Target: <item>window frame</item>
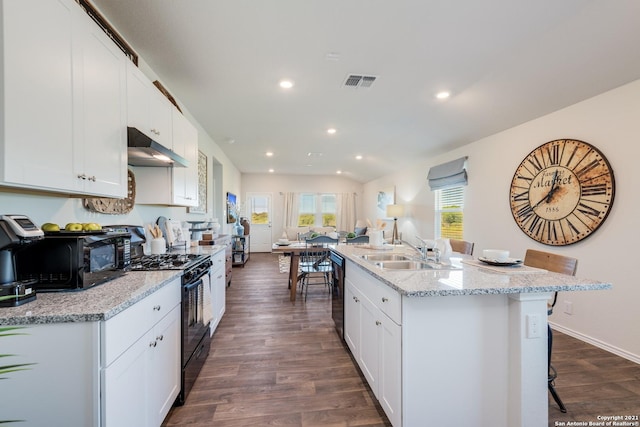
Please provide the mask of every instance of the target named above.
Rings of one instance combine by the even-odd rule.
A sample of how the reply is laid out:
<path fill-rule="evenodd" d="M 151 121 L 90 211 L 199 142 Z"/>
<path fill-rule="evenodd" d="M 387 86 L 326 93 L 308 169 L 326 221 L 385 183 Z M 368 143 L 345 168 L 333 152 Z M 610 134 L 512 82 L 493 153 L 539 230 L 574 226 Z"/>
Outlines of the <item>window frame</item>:
<path fill-rule="evenodd" d="M 463 240 L 464 236 L 464 213 L 465 185 L 457 185 L 442 189 L 434 190 L 434 235 L 438 238 L 450 238 Z M 460 232 L 456 233 L 450 230 L 443 237 L 442 220 L 442 216 L 447 213 L 460 214 Z M 455 202 L 459 203 L 459 205 L 450 205 Z M 448 206 L 443 208 L 443 205 Z"/>
<path fill-rule="evenodd" d="M 336 227 L 337 221 L 337 193 L 306 193 L 302 192 L 299 196 L 299 201 L 298 226 L 321 227 Z M 309 198 L 309 196 L 313 196 L 313 206 L 314 212 L 305 212 L 303 205 L 305 201 L 305 198 Z M 333 211 L 323 211 L 327 203 L 323 203 L 323 199 L 329 197 L 333 197 Z M 308 216 L 313 214 L 314 220 L 314 224 L 303 223 L 301 222 L 303 215 Z M 324 225 L 324 219 L 327 214 L 333 214 L 333 225 Z"/>

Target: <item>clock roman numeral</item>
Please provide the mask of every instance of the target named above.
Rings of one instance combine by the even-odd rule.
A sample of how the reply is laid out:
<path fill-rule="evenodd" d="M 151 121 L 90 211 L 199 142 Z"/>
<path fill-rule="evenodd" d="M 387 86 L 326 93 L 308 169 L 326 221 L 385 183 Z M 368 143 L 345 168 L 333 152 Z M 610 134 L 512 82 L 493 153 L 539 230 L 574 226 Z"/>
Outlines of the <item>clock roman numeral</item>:
<path fill-rule="evenodd" d="M 596 159 L 592 161 L 592 162 L 585 166 L 581 169 L 579 171 L 575 172 L 576 176 L 580 179 L 582 179 L 582 176 L 599 165 L 600 161 Z"/>
<path fill-rule="evenodd" d="M 604 183 L 602 184 L 584 185 L 582 188 L 582 196 L 605 195 L 607 192 L 607 185 L 608 184 Z"/>
<path fill-rule="evenodd" d="M 533 209 L 531 205 L 527 203 L 527 204 L 520 208 L 516 213 L 516 214 L 522 223 L 526 222 L 532 215 L 534 215 Z"/>
<path fill-rule="evenodd" d="M 528 191 L 524 191 L 524 192 L 513 195 L 513 200 L 516 201 L 528 201 L 528 197 L 529 193 Z"/>
<path fill-rule="evenodd" d="M 549 156 L 549 161 L 551 165 L 557 165 L 559 164 L 560 156 L 560 146 L 558 145 L 553 145 L 547 150 L 548 158 Z"/>
<path fill-rule="evenodd" d="M 600 211 L 590 206 L 589 206 L 582 202 L 581 201 L 578 205 L 577 210 L 583 214 L 587 216 L 593 217 L 592 219 L 596 218 L 600 215 Z"/>
<path fill-rule="evenodd" d="M 543 169 L 543 165 L 535 154 L 533 154 L 529 157 L 528 161 L 533 167 L 535 171 L 534 175 L 538 173 L 539 171 Z"/>

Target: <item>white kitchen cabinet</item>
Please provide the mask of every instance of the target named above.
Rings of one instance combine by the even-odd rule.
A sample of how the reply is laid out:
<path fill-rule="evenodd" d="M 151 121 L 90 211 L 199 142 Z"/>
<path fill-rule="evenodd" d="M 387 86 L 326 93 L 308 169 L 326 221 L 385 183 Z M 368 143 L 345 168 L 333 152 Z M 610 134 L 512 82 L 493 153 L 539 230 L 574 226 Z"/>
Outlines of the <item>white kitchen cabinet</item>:
<path fill-rule="evenodd" d="M 173 151 L 187 160 L 190 166 L 184 168 L 176 167 L 172 168 L 173 176 L 173 204 L 184 206 L 198 206 L 198 133 L 195 127 L 184 115 L 174 108 L 172 111 L 173 137 Z"/>
<path fill-rule="evenodd" d="M 73 0 L 35 0 L 30 2 L 2 1 L 2 63 L 0 79 L 3 106 L 2 111 L 0 147 L 4 159 L 0 165 L 0 183 L 9 186 L 31 188 L 74 194 L 125 197 L 127 189 L 126 163 L 125 80 L 125 57 Z"/>
<path fill-rule="evenodd" d="M 212 300 L 211 298 L 213 318 L 210 325 L 210 335 L 212 336 L 226 310 L 226 291 L 225 268 L 226 260 L 225 251 L 220 251 L 212 256 L 211 281 L 210 280 Z"/>
<path fill-rule="evenodd" d="M 153 84 L 142 72 L 136 65 L 129 61 L 127 68 L 127 122 L 128 126 L 134 127 L 152 139 L 169 149 L 172 149 L 172 111 L 175 107 L 170 102 Z"/>
<path fill-rule="evenodd" d="M 402 328 L 386 312 L 399 313 L 401 302 L 400 296 L 396 291 L 389 292 L 372 278 L 356 268 L 348 268 L 345 280 L 345 340 L 368 383 L 392 424 L 396 427 L 401 426 L 401 362 Z"/>
<path fill-rule="evenodd" d="M 159 426 L 170 409 L 180 390 L 181 378 L 181 359 L 180 348 L 181 312 L 179 278 L 167 286 L 103 323 L 102 327 L 103 351 L 102 387 L 104 399 L 102 409 L 102 427 L 117 426 Z"/>
<path fill-rule="evenodd" d="M 127 196 L 126 86 L 126 63 L 130 62 L 111 40 L 84 12 L 80 11 L 79 23 L 83 28 L 75 39 L 76 45 L 74 54 L 76 71 L 74 79 L 74 115 L 76 122 L 74 140 L 74 173 L 78 181 L 79 193 L 108 196 L 123 198 Z"/>
<path fill-rule="evenodd" d="M 174 138 L 173 146 L 178 148 L 177 153 L 189 161 L 189 167 L 133 167 L 133 171 L 136 177 L 137 192 L 136 197 L 136 204 L 147 204 L 177 206 L 198 206 L 198 138 L 197 129 L 178 111 L 174 108 L 173 118 Z"/>

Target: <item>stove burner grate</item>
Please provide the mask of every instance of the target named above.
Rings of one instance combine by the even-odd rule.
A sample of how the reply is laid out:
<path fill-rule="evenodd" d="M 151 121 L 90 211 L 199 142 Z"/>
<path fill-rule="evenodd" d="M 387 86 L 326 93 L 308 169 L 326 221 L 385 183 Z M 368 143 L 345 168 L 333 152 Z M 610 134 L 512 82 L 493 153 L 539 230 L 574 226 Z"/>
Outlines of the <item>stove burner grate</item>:
<path fill-rule="evenodd" d="M 190 254 L 161 254 L 159 255 L 145 255 L 136 259 L 133 259 L 131 265 L 131 270 L 145 270 L 149 271 L 156 270 L 181 270 L 187 268 L 189 264 L 196 261 L 202 255 Z"/>

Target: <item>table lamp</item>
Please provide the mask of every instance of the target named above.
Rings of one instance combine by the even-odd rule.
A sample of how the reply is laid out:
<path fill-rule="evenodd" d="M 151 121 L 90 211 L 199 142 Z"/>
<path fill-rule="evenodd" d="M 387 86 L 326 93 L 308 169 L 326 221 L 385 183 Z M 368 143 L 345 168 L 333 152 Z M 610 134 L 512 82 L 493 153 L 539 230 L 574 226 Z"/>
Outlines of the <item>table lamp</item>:
<path fill-rule="evenodd" d="M 386 208 L 386 213 L 387 217 L 393 217 L 394 221 L 392 237 L 392 244 L 394 244 L 399 240 L 398 238 L 397 221 L 398 217 L 402 217 L 404 214 L 404 206 L 396 204 L 389 204 Z"/>

